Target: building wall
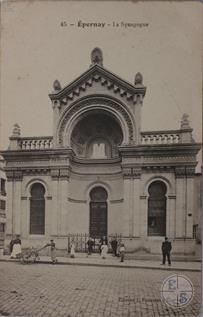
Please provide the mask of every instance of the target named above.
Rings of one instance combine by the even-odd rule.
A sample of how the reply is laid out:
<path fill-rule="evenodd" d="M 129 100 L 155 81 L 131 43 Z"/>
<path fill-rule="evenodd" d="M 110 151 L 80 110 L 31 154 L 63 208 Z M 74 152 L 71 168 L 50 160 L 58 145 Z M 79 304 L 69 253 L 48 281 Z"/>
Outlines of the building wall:
<path fill-rule="evenodd" d="M 24 247 L 32 246 L 39 247 L 47 243 L 51 237 L 56 239 L 58 249 L 66 249 L 67 245 L 67 238 L 68 234 L 81 233 L 89 233 L 90 199 L 89 192 L 96 186 L 101 186 L 105 188 L 108 194 L 107 205 L 108 203 L 108 234 L 121 234 L 125 242 L 128 251 L 133 252 L 143 249 L 152 253 L 160 253 L 160 247 L 163 237 L 159 237 L 147 236 L 148 214 L 148 187 L 154 181 L 159 180 L 165 183 L 167 188 L 166 219 L 166 234 L 173 243 L 175 253 L 182 253 L 184 245 L 184 253 L 193 253 L 195 240 L 192 240 L 193 221 L 188 220 L 185 214 L 185 203 L 181 205 L 179 195 L 183 192 L 185 179 L 177 180 L 175 174 L 170 172 L 148 171 L 144 171 L 137 177 L 126 178 L 121 172 L 114 175 L 103 174 L 97 175 L 89 175 L 87 170 L 87 175 L 79 175 L 72 173 L 69 177 L 63 178 L 46 175 L 25 176 L 20 180 L 8 181 L 8 196 L 11 197 L 11 201 L 8 205 L 7 214 L 7 236 L 6 243 L 8 244 L 12 236 L 20 233 Z M 39 182 L 43 184 L 46 190 L 45 195 L 45 235 L 30 235 L 29 231 L 30 215 L 30 188 L 35 182 Z M 195 200 L 194 191 L 191 191 L 185 199 Z M 194 219 L 198 219 L 198 215 L 195 208 L 194 213 Z M 188 229 L 188 237 L 185 236 L 184 228 Z"/>
<path fill-rule="evenodd" d="M 4 169 L 4 162 L 3 158 L 0 158 L 0 250 L 2 250 L 4 246 L 5 235 L 6 229 L 6 177 Z"/>

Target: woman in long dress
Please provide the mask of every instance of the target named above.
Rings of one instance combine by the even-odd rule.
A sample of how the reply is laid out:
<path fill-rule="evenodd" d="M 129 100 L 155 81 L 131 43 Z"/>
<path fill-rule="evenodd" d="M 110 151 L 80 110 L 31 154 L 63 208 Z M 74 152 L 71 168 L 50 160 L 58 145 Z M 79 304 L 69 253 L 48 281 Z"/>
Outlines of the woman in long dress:
<path fill-rule="evenodd" d="M 108 247 L 105 241 L 104 241 L 101 247 L 101 255 L 102 259 L 105 259 L 107 257 Z"/>
<path fill-rule="evenodd" d="M 22 253 L 21 242 L 20 236 L 16 236 L 16 239 L 14 239 L 12 244 L 13 244 L 11 256 L 11 258 L 17 258 L 19 254 L 20 255 Z"/>

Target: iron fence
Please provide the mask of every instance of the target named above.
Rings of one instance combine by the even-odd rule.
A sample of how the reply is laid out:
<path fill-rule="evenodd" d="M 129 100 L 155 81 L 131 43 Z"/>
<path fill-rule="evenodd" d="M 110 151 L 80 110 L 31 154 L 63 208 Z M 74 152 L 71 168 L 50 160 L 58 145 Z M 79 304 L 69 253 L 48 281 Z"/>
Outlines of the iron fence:
<path fill-rule="evenodd" d="M 70 233 L 67 238 L 68 240 L 68 252 L 70 252 L 71 248 L 71 243 L 74 242 L 75 248 L 75 252 L 87 252 L 88 247 L 87 244 L 88 239 L 89 241 L 90 235 L 86 233 Z M 116 239 L 119 243 L 122 239 L 122 235 L 120 234 L 111 234 L 113 235 L 109 235 L 106 237 L 107 239 L 109 250 L 109 252 L 112 252 L 111 247 L 111 243 L 110 243 L 112 239 Z M 93 242 L 94 242 L 93 247 L 93 252 L 95 253 L 99 253 L 101 243 L 101 239 L 96 238 L 92 238 Z"/>

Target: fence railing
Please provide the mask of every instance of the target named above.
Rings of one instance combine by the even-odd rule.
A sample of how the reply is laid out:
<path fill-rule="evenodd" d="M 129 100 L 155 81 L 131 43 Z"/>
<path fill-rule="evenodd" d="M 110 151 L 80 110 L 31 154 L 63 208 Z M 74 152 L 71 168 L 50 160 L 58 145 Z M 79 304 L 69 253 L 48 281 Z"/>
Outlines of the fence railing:
<path fill-rule="evenodd" d="M 18 141 L 18 147 L 22 150 L 32 150 L 47 149 L 51 149 L 53 146 L 53 137 L 42 137 L 36 138 L 38 137 L 31 138 L 33 137 L 28 137 L 26 138 L 20 138 Z"/>
<path fill-rule="evenodd" d="M 141 135 L 141 144 L 147 144 L 145 145 L 156 144 L 173 144 L 180 143 L 181 141 L 181 132 L 177 131 L 157 131 L 152 132 L 142 132 Z"/>
<path fill-rule="evenodd" d="M 85 233 L 72 233 L 74 234 L 69 233 L 67 239 L 68 237 L 68 252 L 70 252 L 71 248 L 71 243 L 74 242 L 76 252 L 87 252 L 87 241 L 89 240 L 90 236 L 89 234 Z M 111 253 L 111 245 L 110 243 L 113 238 L 115 238 L 119 243 L 122 239 L 122 235 L 120 234 L 113 234 L 107 236 L 107 241 L 109 246 L 109 250 Z M 100 249 L 101 241 L 101 239 L 97 238 L 92 238 L 94 243 L 93 246 L 93 252 L 95 253 L 99 253 Z"/>

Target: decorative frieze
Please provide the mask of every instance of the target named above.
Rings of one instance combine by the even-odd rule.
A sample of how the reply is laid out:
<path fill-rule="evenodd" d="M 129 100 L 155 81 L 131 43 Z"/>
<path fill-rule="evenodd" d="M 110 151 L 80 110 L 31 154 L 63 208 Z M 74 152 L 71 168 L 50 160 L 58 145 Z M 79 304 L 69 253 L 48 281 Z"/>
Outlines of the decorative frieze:
<path fill-rule="evenodd" d="M 124 167 L 123 170 L 123 174 L 124 178 L 140 178 L 141 176 L 142 171 L 141 168 L 133 167 Z"/>
<path fill-rule="evenodd" d="M 182 167 L 175 167 L 175 171 L 176 177 L 180 177 L 178 178 L 185 177 L 194 177 L 195 171 L 195 167 L 193 166 L 184 166 Z"/>
<path fill-rule="evenodd" d="M 183 166 L 178 166 L 180 167 L 175 167 L 175 172 L 176 178 L 181 178 L 185 177 L 185 173 L 186 175 L 185 171 L 185 167 Z"/>
<path fill-rule="evenodd" d="M 51 176 L 53 180 L 55 180 L 59 178 L 59 169 L 52 169 L 51 172 Z"/>
<path fill-rule="evenodd" d="M 68 179 L 69 177 L 69 169 L 65 168 L 67 169 L 60 169 L 59 175 L 60 179 Z"/>
<path fill-rule="evenodd" d="M 17 170 L 12 171 L 14 170 L 10 171 L 6 171 L 7 182 L 8 181 L 14 181 L 12 180 L 18 181 L 22 181 L 23 175 L 22 171 L 21 170 L 15 171 Z"/>
<path fill-rule="evenodd" d="M 193 167 L 186 167 L 186 176 L 189 177 L 194 177 L 195 171 L 195 167 L 191 166 Z"/>

